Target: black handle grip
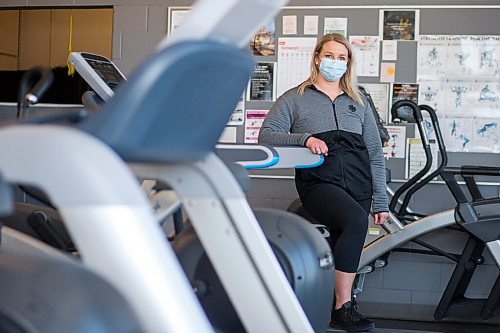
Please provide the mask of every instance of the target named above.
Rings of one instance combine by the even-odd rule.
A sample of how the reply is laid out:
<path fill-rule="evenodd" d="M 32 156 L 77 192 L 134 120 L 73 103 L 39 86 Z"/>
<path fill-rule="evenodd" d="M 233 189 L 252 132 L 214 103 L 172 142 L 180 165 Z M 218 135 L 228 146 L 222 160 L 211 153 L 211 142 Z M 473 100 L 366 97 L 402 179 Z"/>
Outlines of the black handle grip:
<path fill-rule="evenodd" d="M 402 107 L 408 107 L 412 109 L 413 116 L 416 121 L 417 122 L 421 122 L 423 119 L 419 106 L 414 102 L 410 100 L 399 100 L 392 106 L 391 111 L 392 119 L 399 118 L 397 112 L 398 109 Z"/>
<path fill-rule="evenodd" d="M 37 66 L 27 71 L 22 77 L 20 83 L 18 97 L 18 104 L 17 117 L 18 119 L 22 117 L 24 112 L 28 105 L 37 103 L 52 83 L 54 77 L 51 69 L 41 66 Z"/>
<path fill-rule="evenodd" d="M 38 79 L 30 91 L 26 95 L 25 97 L 31 105 L 32 104 L 37 103 L 41 97 L 47 90 L 53 82 L 54 77 L 51 69 L 44 67 L 34 67 L 38 75 Z M 30 99 L 29 95 L 33 96 L 37 100 Z"/>
<path fill-rule="evenodd" d="M 474 175 L 497 176 L 500 176 L 500 167 L 488 166 L 477 166 L 465 165 L 461 167 L 461 174 Z"/>
<path fill-rule="evenodd" d="M 500 176 L 500 167 L 488 166 L 463 165 L 459 167 L 445 167 L 443 170 L 444 173 L 449 173 L 457 175 L 461 174 L 462 175 L 472 175 L 495 176 Z"/>

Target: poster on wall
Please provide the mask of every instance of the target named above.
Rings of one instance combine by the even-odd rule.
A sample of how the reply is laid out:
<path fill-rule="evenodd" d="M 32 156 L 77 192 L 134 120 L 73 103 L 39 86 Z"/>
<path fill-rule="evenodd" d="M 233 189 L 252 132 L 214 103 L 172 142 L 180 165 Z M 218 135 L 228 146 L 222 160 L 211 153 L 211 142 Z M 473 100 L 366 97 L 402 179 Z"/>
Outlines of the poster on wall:
<path fill-rule="evenodd" d="M 334 18 L 328 17 L 324 19 L 324 34 L 338 33 L 346 37 L 347 37 L 347 18 Z"/>
<path fill-rule="evenodd" d="M 500 36 L 488 35 L 481 36 L 477 35 L 422 35 L 419 40 L 417 51 L 417 77 L 418 81 L 423 80 L 441 79 L 456 80 L 470 79 L 481 80 L 496 80 L 500 79 Z"/>
<path fill-rule="evenodd" d="M 380 10 L 379 15 L 379 33 L 382 40 L 406 40 L 404 41 L 418 40 L 419 30 L 419 18 L 420 10 Z"/>
<path fill-rule="evenodd" d="M 219 143 L 236 143 L 237 141 L 237 132 L 236 127 L 232 127 L 228 126 L 227 128 L 226 126 L 218 140 Z"/>
<path fill-rule="evenodd" d="M 446 95 L 442 83 L 438 81 L 421 81 L 419 85 L 419 89 L 418 98 L 419 103 L 427 105 L 431 107 L 435 110 L 437 114 L 443 114 L 446 101 Z"/>
<path fill-rule="evenodd" d="M 274 77 L 275 69 L 275 62 L 257 62 L 255 67 L 254 72 L 249 82 L 247 93 L 247 101 L 275 101 L 275 81 Z"/>
<path fill-rule="evenodd" d="M 383 41 L 382 42 L 382 60 L 384 61 L 388 61 L 392 60 L 393 61 L 397 60 L 397 40 L 385 40 Z"/>
<path fill-rule="evenodd" d="M 277 78 L 276 97 L 278 97 L 289 89 L 298 85 L 307 79 L 310 73 L 310 63 L 312 55 L 317 38 L 313 37 L 283 37 L 278 39 L 277 70 Z"/>
<path fill-rule="evenodd" d="M 418 84 L 408 83 L 393 83 L 392 85 L 391 108 L 398 100 L 410 100 L 418 104 Z M 414 122 L 413 111 L 410 107 L 402 107 L 398 109 L 398 118 L 407 121 Z"/>
<path fill-rule="evenodd" d="M 427 158 L 422 142 L 421 138 L 408 138 L 406 150 L 407 150 L 407 157 L 405 163 L 405 178 L 408 179 L 413 177 L 419 172 L 423 169 L 427 162 Z M 427 176 L 438 168 L 438 147 L 436 139 L 429 139 L 429 145 L 432 157 L 432 162 L 431 166 L 429 170 L 422 178 Z"/>
<path fill-rule="evenodd" d="M 444 126 L 441 126 L 443 134 L 443 138 L 445 142 L 447 151 L 466 152 L 470 152 L 472 144 L 471 142 L 473 134 L 473 128 L 474 127 L 470 126 L 471 119 L 466 117 L 445 117 L 444 122 Z"/>
<path fill-rule="evenodd" d="M 377 112 L 380 118 L 384 124 L 388 123 L 390 120 L 388 115 L 389 99 L 389 84 L 379 83 L 361 83 L 360 85 L 364 87 L 366 91 L 370 94 L 374 104 Z"/>
<path fill-rule="evenodd" d="M 316 15 L 305 15 L 304 18 L 304 35 L 318 35 L 318 27 L 319 17 Z"/>
<path fill-rule="evenodd" d="M 390 137 L 387 145 L 383 147 L 383 151 L 385 159 L 394 158 L 405 158 L 405 152 L 406 130 L 406 126 L 384 126 L 388 132 Z"/>
<path fill-rule="evenodd" d="M 380 65 L 380 82 L 392 83 L 395 81 L 396 69 L 396 63 L 392 62 L 382 62 Z"/>
<path fill-rule="evenodd" d="M 499 126 L 500 122 L 500 118 L 488 118 L 478 117 L 474 119 L 473 125 L 472 142 L 473 140 L 474 151 L 479 152 L 483 152 L 500 153 L 500 128 Z"/>
<path fill-rule="evenodd" d="M 243 93 L 240 97 L 240 98 L 235 108 L 235 109 L 231 115 L 227 125 L 243 125 L 243 124 L 245 117 L 245 105 L 244 100 L 245 93 Z"/>
<path fill-rule="evenodd" d="M 464 152 L 500 153 L 500 142 L 499 119 L 486 117 L 472 117 L 455 116 L 449 115 L 444 118 L 444 124 L 441 128 L 443 133 L 443 137 L 446 145 L 447 151 Z"/>
<path fill-rule="evenodd" d="M 250 42 L 250 48 L 252 51 L 253 55 L 260 56 L 271 56 L 275 55 L 275 26 L 274 19 L 265 25 L 260 27 L 253 37 Z"/>
<path fill-rule="evenodd" d="M 356 66 L 356 76 L 379 77 L 379 64 L 380 44 L 378 36 L 349 36 L 349 40 L 353 48 L 355 58 Z"/>
<path fill-rule="evenodd" d="M 297 33 L 297 16 L 295 15 L 288 15 L 282 17 L 282 34 L 285 35 L 296 35 Z"/>
<path fill-rule="evenodd" d="M 433 107 L 445 124 L 442 128 L 447 151 L 466 152 L 499 153 L 499 130 L 497 126 L 500 120 L 500 36 L 492 35 L 424 35 L 419 38 L 417 57 L 417 80 L 420 86 L 419 97 L 419 102 Z"/>
<path fill-rule="evenodd" d="M 185 9 L 172 9 L 170 13 L 170 24 L 168 27 L 168 34 L 170 34 L 181 24 L 185 17 L 189 12 L 189 10 Z"/>
<path fill-rule="evenodd" d="M 266 117 L 269 110 L 247 110 L 246 115 L 245 124 L 244 139 L 244 143 L 258 143 L 258 138 L 259 132 L 263 122 Z"/>

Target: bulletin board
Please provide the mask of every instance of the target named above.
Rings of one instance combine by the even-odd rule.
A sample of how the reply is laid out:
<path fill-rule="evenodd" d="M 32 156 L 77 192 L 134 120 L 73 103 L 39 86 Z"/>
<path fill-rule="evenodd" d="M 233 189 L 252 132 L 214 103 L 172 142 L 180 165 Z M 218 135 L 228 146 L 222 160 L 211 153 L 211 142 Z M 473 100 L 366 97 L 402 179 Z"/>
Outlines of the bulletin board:
<path fill-rule="evenodd" d="M 286 86 L 286 80 L 294 81 L 289 74 L 285 81 L 280 75 L 287 72 L 302 72 L 296 68 L 292 70 L 285 67 L 290 65 L 283 50 L 290 43 L 299 50 L 304 50 L 304 54 L 295 53 L 295 62 L 309 63 L 310 53 L 306 52 L 325 31 L 345 31 L 347 38 L 367 41 L 378 47 L 377 51 L 368 54 L 375 59 L 375 65 L 365 58 L 363 67 L 358 70 L 358 81 L 362 85 L 387 88 L 387 108 L 380 107 L 381 117 L 389 123 L 391 119 L 388 115 L 391 103 L 398 97 L 392 91 L 405 91 L 409 97 L 413 88 L 418 104 L 431 104 L 424 99 L 433 97 L 431 90 L 442 91 L 441 103 L 447 102 L 456 109 L 439 108 L 440 104 L 436 104 L 442 132 L 451 131 L 452 126 L 465 128 L 474 122 L 477 133 L 471 133 L 479 143 L 473 149 L 460 147 L 466 140 L 460 141 L 458 133 L 448 134 L 449 165 L 476 164 L 500 166 L 500 81 L 500 5 L 443 6 L 392 6 L 285 6 L 275 19 L 256 33 L 256 37 L 248 43 L 257 63 L 255 74 L 228 124 L 227 130 L 221 139 L 228 142 L 254 142 L 260 125 L 270 107 Z M 453 37 L 464 40 L 473 46 L 472 50 L 479 49 L 490 55 L 480 74 L 464 72 L 462 76 L 443 73 L 440 78 L 434 76 L 432 65 L 427 59 L 439 51 L 448 50 L 445 46 L 453 44 Z M 462 109 L 457 108 L 455 100 L 458 95 L 475 91 L 486 99 L 477 112 L 469 112 L 471 105 L 465 103 Z M 404 179 L 407 167 L 405 158 L 389 158 L 387 164 L 391 169 L 393 179 Z M 183 7 L 168 7 L 168 30 L 174 29 L 189 8 Z M 470 54 L 457 50 L 454 54 L 447 57 L 475 59 L 475 66 L 481 66 L 482 53 Z M 396 33 L 406 21 L 413 25 L 413 30 L 406 34 Z M 452 123 L 453 119 L 465 115 L 471 119 Z M 444 95 L 445 89 L 451 90 L 453 84 L 458 87 Z M 407 137 L 414 136 L 414 131 L 406 131 Z M 468 85 L 454 84 L 463 81 L 470 81 Z M 444 66 L 449 59 L 444 58 L 440 63 Z M 479 125 L 483 125 L 483 133 L 479 133 Z M 477 118 L 484 122 L 476 125 Z M 438 51 L 432 51 L 435 43 Z M 272 76 L 272 85 L 268 82 Z M 396 27 L 389 31 L 391 25 Z M 489 136 L 485 137 L 486 130 Z"/>

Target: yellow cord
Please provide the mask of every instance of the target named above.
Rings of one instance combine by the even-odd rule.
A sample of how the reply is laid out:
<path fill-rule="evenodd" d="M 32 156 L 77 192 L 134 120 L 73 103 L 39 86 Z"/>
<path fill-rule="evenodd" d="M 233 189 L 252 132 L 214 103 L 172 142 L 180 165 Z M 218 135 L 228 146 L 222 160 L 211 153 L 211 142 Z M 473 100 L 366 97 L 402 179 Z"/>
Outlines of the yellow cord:
<path fill-rule="evenodd" d="M 73 51 L 72 46 L 72 32 L 73 20 L 72 15 L 70 15 L 69 34 L 69 39 L 68 50 L 70 54 Z M 75 68 L 71 65 L 68 58 L 67 62 L 68 72 L 68 76 L 73 76 L 75 72 Z"/>

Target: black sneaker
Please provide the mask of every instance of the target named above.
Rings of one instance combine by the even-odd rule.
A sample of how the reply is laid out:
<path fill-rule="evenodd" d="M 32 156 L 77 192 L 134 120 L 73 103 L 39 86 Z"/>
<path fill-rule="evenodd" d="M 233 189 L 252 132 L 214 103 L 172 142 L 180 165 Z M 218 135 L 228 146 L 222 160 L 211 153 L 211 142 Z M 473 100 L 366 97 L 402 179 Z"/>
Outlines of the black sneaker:
<path fill-rule="evenodd" d="M 348 332 L 358 332 L 369 331 L 376 327 L 375 326 L 374 322 L 365 317 L 358 311 L 356 301 L 344 303 L 340 309 L 332 311 L 332 317 L 329 325 L 333 328 L 340 328 L 345 330 Z"/>

